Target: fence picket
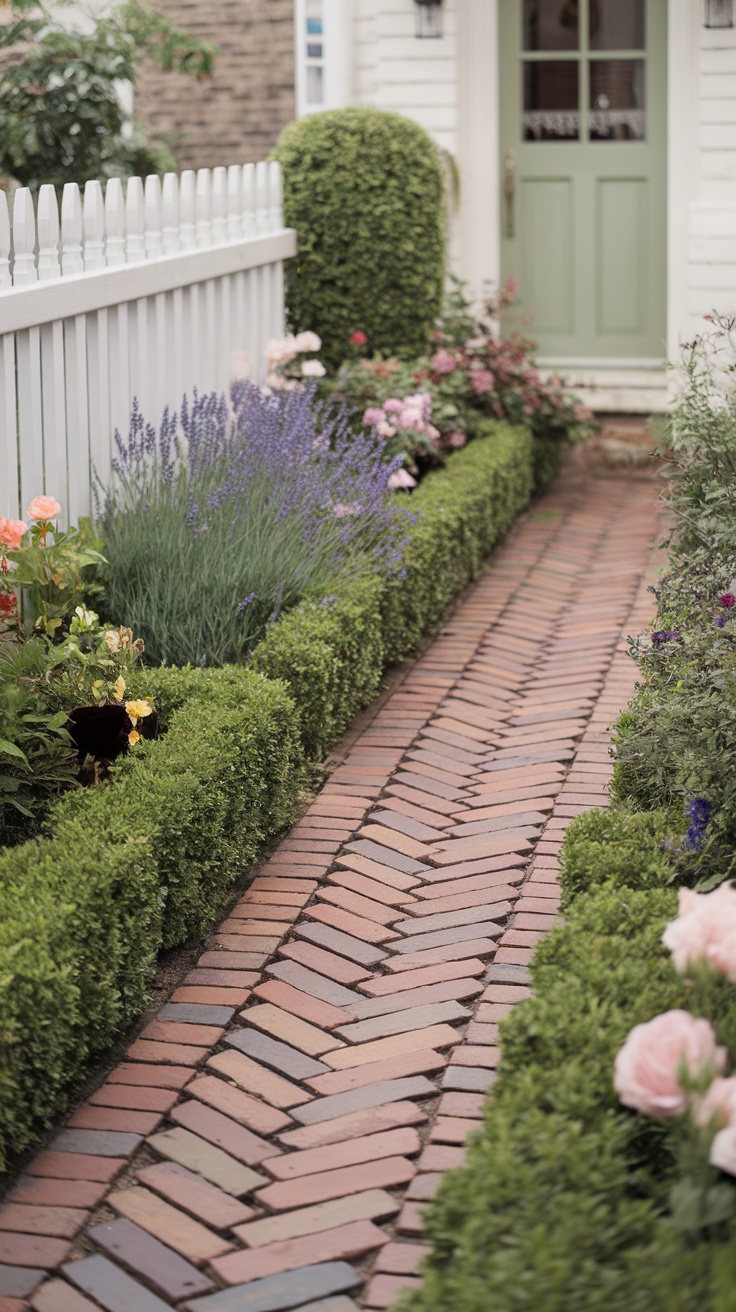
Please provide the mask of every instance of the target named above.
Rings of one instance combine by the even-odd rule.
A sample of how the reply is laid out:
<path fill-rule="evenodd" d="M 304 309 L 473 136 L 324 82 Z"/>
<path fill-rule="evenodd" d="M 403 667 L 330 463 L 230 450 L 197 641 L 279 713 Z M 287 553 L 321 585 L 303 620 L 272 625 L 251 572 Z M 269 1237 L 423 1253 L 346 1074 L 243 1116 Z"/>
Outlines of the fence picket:
<path fill-rule="evenodd" d="M 83 272 L 84 266 L 82 251 L 82 236 L 83 224 L 81 199 L 78 183 L 66 183 L 62 195 L 61 220 L 62 246 L 62 272 L 64 276 L 73 275 Z"/>
<path fill-rule="evenodd" d="M 100 182 L 96 180 L 85 183 L 83 206 L 84 256 L 84 265 L 86 272 L 105 268 L 105 219 L 104 200 Z"/>
<path fill-rule="evenodd" d="M 47 281 L 61 276 L 61 268 L 59 256 L 60 223 L 55 189 L 52 185 L 45 185 L 40 188 L 37 208 L 38 250 L 38 281 Z"/>
<path fill-rule="evenodd" d="M 127 181 L 126 192 L 126 255 L 128 264 L 142 263 L 146 259 L 145 242 L 145 203 L 142 179 L 138 177 L 132 177 Z"/>
<path fill-rule="evenodd" d="M 145 180 L 144 195 L 144 210 L 145 232 L 144 240 L 146 257 L 148 260 L 159 258 L 163 253 L 162 226 L 162 199 L 160 178 L 156 175 L 148 175 Z"/>
<path fill-rule="evenodd" d="M 125 201 L 121 179 L 117 178 L 108 179 L 105 191 L 106 262 L 108 267 L 117 267 L 126 264 L 125 230 Z"/>
<path fill-rule="evenodd" d="M 37 282 L 37 273 L 35 256 L 36 238 L 36 224 L 31 193 L 28 188 L 19 188 L 15 193 L 13 211 L 14 282 L 15 286 L 24 286 Z"/>
<path fill-rule="evenodd" d="M 164 254 L 170 254 L 178 252 L 180 248 L 179 231 L 179 201 L 178 178 L 176 174 L 169 172 L 164 176 L 162 188 L 162 241 Z"/>
<path fill-rule="evenodd" d="M 0 189 L 0 291 L 10 288 L 12 284 L 10 268 L 10 221 L 6 193 Z"/>

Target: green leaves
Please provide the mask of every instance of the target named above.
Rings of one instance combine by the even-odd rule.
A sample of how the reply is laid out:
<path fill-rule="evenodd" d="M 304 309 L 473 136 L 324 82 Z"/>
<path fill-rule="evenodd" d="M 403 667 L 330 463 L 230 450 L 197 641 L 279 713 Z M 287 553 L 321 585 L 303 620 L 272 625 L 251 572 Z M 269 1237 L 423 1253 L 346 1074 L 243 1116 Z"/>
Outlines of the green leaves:
<path fill-rule="evenodd" d="M 150 140 L 123 108 L 116 83 L 126 81 L 135 85 L 144 59 L 153 58 L 166 70 L 172 69 L 201 78 L 210 77 L 217 48 L 190 36 L 141 0 L 131 0 L 103 12 L 83 30 L 52 17 L 37 0 L 11 0 L 12 22 L 0 26 L 0 49 L 24 46 L 22 58 L 0 72 L 0 172 L 34 188 L 46 182 L 61 187 L 65 182 L 160 171 L 175 167 L 175 161 L 164 144 Z"/>

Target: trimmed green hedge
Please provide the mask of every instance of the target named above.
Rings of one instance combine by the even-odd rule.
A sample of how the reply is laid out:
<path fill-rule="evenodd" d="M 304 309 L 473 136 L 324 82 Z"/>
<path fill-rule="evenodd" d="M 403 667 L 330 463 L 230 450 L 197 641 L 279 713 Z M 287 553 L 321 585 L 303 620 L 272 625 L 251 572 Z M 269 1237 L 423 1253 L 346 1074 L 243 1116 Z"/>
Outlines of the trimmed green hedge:
<path fill-rule="evenodd" d="M 408 654 L 426 629 L 438 625 L 455 592 L 479 572 L 484 557 L 529 499 L 533 473 L 529 430 L 490 424 L 483 435 L 420 486 L 413 502 L 419 516 L 407 549 L 405 576 L 388 587 L 379 577 L 358 577 L 326 604 L 305 603 L 273 626 L 250 667 L 142 669 L 130 683 L 132 696 L 153 696 L 165 736 L 140 745 L 114 768 L 114 786 L 67 793 L 51 810 L 47 837 L 0 853 L 0 1168 L 8 1153 L 22 1151 L 67 1103 L 71 1087 L 119 1027 L 141 1011 L 158 950 L 200 939 L 219 913 L 233 882 L 253 865 L 262 846 L 289 823 L 302 790 L 304 760 L 318 758 L 376 693 L 386 664 Z"/>
<path fill-rule="evenodd" d="M 367 334 L 370 352 L 409 358 L 423 354 L 442 304 L 445 249 L 445 197 L 443 173 L 437 148 L 424 129 L 400 115 L 371 108 L 350 108 L 309 115 L 286 126 L 272 154 L 284 171 L 284 221 L 298 232 L 298 254 L 287 266 L 286 302 L 289 325 L 295 331 L 313 329 L 322 337 L 324 361 L 337 368 L 348 354 L 350 334 L 358 328 Z"/>

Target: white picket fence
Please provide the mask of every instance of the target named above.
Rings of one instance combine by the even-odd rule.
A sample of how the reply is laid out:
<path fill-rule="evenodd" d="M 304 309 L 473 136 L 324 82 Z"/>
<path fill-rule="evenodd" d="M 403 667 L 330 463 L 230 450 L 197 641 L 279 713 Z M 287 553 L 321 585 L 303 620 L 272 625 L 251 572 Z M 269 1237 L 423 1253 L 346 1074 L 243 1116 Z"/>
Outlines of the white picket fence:
<path fill-rule="evenodd" d="M 5 194 L 0 191 L 0 515 L 21 516 L 30 499 L 42 491 L 62 502 L 65 524 L 91 512 L 93 478 L 109 478 L 115 428 L 127 434 L 131 403 L 136 396 L 146 417 L 157 424 L 165 406 L 178 407 L 184 392 L 227 389 L 233 370 L 259 381 L 263 375 L 267 340 L 283 334 L 283 260 L 296 253 L 295 233 L 282 226 L 280 165 L 261 163 L 130 179 L 86 183 L 83 198 L 76 183 L 64 186 L 60 217 L 54 187 L 41 186 L 36 207 L 27 188 L 12 193 L 12 226 Z"/>

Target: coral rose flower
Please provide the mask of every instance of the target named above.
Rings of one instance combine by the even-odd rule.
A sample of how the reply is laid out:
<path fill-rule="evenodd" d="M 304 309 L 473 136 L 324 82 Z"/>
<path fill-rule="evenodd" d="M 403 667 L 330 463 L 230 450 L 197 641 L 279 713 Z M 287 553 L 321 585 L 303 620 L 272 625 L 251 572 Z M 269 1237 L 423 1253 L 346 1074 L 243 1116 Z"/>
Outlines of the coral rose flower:
<path fill-rule="evenodd" d="M 716 1046 L 714 1031 L 708 1021 L 696 1018 L 684 1010 L 672 1010 L 632 1029 L 615 1060 L 614 1085 L 622 1103 L 656 1119 L 665 1119 L 682 1114 L 688 1106 L 690 1096 L 679 1083 L 683 1066 L 692 1079 L 709 1072 L 714 1076 L 723 1072 L 726 1059 L 726 1048 Z"/>
<path fill-rule="evenodd" d="M 61 505 L 52 497 L 43 495 L 37 497 L 33 500 L 28 508 L 27 512 L 30 518 L 36 521 L 46 522 L 57 518 L 61 511 Z"/>
<path fill-rule="evenodd" d="M 18 549 L 21 545 L 23 535 L 28 531 L 27 526 L 22 520 L 13 520 L 5 518 L 0 518 L 0 544 L 12 550 Z"/>

